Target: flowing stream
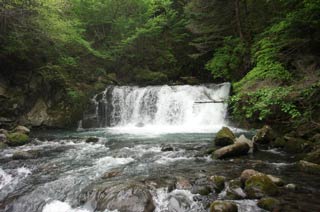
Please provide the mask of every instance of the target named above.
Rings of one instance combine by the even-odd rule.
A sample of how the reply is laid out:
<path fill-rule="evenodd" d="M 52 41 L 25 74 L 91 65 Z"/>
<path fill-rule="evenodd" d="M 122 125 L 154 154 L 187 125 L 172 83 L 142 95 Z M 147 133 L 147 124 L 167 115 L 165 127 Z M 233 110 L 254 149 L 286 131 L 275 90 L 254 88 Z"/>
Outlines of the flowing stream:
<path fill-rule="evenodd" d="M 291 156 L 274 149 L 261 151 L 255 154 L 227 160 L 214 160 L 209 156 L 204 154 L 213 144 L 215 133 L 223 126 L 228 124 L 226 120 L 227 108 L 226 103 L 204 104 L 196 102 L 217 101 L 224 100 L 229 96 L 230 83 L 218 85 L 185 86 L 119 87 L 109 87 L 102 93 L 93 98 L 91 108 L 86 112 L 81 124 L 81 130 L 75 131 L 40 131 L 32 133 L 33 140 L 30 144 L 20 147 L 4 149 L 0 153 L 0 211 L 13 212 L 89 212 L 98 211 L 92 200 L 84 195 L 87 191 L 105 183 L 112 185 L 122 185 L 128 183 L 134 183 L 145 184 L 151 193 L 156 212 L 198 212 L 207 211 L 205 204 L 213 200 L 186 189 L 168 189 L 176 179 L 183 178 L 188 179 L 191 183 L 204 176 L 221 175 L 230 180 L 238 177 L 244 169 L 253 168 L 266 173 L 276 175 L 282 178 L 287 182 L 297 184 L 300 189 L 296 192 L 287 194 L 286 199 L 299 212 L 308 207 L 309 211 L 320 211 L 318 202 L 320 183 L 316 176 L 300 173 L 294 165 L 295 159 Z M 244 200 L 235 201 L 240 212 L 263 211 L 257 207 L 256 200 Z M 12 155 L 18 151 L 31 151 L 39 153 L 36 158 L 28 159 L 13 160 Z M 237 135 L 244 134 L 250 137 L 253 133 L 233 128 Z M 99 138 L 97 143 L 88 143 L 84 141 L 89 137 Z M 162 151 L 164 146 L 169 146 L 174 151 Z M 113 176 L 104 177 L 107 173 L 117 173 Z M 222 198 L 211 194 L 212 198 Z"/>

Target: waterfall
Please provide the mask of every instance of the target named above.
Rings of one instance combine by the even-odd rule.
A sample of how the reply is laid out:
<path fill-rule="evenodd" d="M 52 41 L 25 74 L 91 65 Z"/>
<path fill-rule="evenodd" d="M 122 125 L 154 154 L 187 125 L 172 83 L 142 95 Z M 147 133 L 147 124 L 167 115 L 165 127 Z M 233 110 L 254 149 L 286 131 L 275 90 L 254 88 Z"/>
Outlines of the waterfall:
<path fill-rule="evenodd" d="M 222 84 L 212 84 L 193 86 L 188 85 L 174 86 L 150 86 L 146 87 L 128 86 L 108 86 L 105 91 L 95 96 L 92 100 L 92 104 L 86 112 L 82 121 L 83 128 L 123 127 L 148 127 L 152 126 L 163 127 L 183 127 L 194 128 L 223 125 L 227 114 L 227 103 L 216 103 L 200 104 L 196 103 L 216 100 L 220 101 L 228 99 L 230 88 L 230 83 L 224 83 Z"/>

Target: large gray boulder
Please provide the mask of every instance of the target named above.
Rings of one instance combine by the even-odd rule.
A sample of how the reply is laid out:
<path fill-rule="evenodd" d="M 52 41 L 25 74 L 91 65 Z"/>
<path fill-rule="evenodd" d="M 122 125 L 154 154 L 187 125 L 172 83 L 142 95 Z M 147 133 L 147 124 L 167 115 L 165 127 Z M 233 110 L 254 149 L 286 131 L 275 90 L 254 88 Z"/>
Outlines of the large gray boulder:
<path fill-rule="evenodd" d="M 226 146 L 217 150 L 213 153 L 213 157 L 217 159 L 221 159 L 226 158 L 237 156 L 245 155 L 249 152 L 250 148 L 250 146 L 245 142 L 237 142 L 231 145 L 227 146 Z"/>

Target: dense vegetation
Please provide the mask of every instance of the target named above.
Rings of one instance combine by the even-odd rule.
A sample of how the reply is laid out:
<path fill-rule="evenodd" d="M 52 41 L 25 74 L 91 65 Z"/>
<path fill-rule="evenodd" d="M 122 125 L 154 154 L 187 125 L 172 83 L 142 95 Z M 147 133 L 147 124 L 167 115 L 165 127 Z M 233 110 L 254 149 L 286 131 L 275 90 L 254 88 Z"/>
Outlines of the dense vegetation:
<path fill-rule="evenodd" d="M 232 81 L 235 89 L 231 101 L 234 117 L 255 122 L 266 122 L 284 124 L 311 122 L 318 125 L 320 97 L 319 69 L 320 53 L 320 0 L 211 0 L 78 0 L 0 0 L 0 65 L 1 69 L 0 88 L 1 117 L 18 117 L 30 110 L 40 97 L 47 103 L 49 116 L 58 116 L 58 112 L 78 111 L 75 116 L 79 115 L 87 98 L 95 91 L 103 88 L 110 83 L 132 83 L 145 84 L 215 82 Z M 70 118 L 63 116 L 64 124 L 66 118 L 71 122 L 75 118 L 73 112 Z"/>

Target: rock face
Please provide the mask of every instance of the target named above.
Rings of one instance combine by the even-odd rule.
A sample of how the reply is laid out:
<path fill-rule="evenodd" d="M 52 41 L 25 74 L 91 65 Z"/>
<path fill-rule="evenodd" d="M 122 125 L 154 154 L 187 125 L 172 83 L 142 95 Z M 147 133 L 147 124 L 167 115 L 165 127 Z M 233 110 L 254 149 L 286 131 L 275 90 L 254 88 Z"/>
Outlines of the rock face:
<path fill-rule="evenodd" d="M 20 126 L 17 126 L 14 130 L 14 132 L 24 133 L 25 134 L 29 134 L 30 133 L 30 129 L 27 128 L 27 127 L 19 125 Z"/>
<path fill-rule="evenodd" d="M 232 131 L 228 128 L 227 127 L 223 127 L 216 135 L 214 142 L 215 142 L 215 145 L 220 146 L 226 146 L 231 144 L 235 144 L 234 143 L 236 139 L 236 138 Z"/>
<path fill-rule="evenodd" d="M 23 133 L 17 132 L 13 133 L 9 133 L 7 136 L 7 140 L 8 138 L 7 144 L 10 146 L 20 146 L 25 144 L 29 142 L 29 136 Z"/>
<path fill-rule="evenodd" d="M 211 204 L 210 208 L 210 212 L 237 212 L 238 210 L 237 205 L 234 203 L 226 201 L 215 201 Z"/>
<path fill-rule="evenodd" d="M 245 155 L 249 152 L 250 148 L 250 146 L 245 142 L 237 142 L 231 145 L 227 146 L 226 146 L 217 150 L 213 153 L 213 157 L 217 159 L 221 159 L 230 157 L 237 156 Z"/>
<path fill-rule="evenodd" d="M 275 210 L 279 211 L 280 201 L 274 198 L 268 197 L 264 198 L 263 198 L 258 201 L 257 205 L 261 208 L 269 211 L 273 211 Z"/>
<path fill-rule="evenodd" d="M 267 175 L 263 174 L 260 174 L 262 173 L 251 176 L 245 183 L 245 191 L 248 197 L 252 199 L 258 199 L 267 196 L 273 196 L 277 195 L 279 191 L 277 186 L 273 183 Z"/>
<path fill-rule="evenodd" d="M 274 132 L 273 131 L 271 127 L 267 125 L 264 126 L 264 127 L 257 131 L 256 135 L 253 137 L 253 141 L 258 144 L 268 144 L 274 140 L 275 138 Z"/>
<path fill-rule="evenodd" d="M 97 192 L 95 196 L 96 202 L 96 210 L 98 211 L 113 210 L 117 210 L 121 212 L 133 211 L 150 212 L 154 211 L 155 208 L 151 193 L 147 189 L 144 185 L 135 183 L 136 184 L 127 184 L 117 185 L 112 187 L 101 189 Z"/>

